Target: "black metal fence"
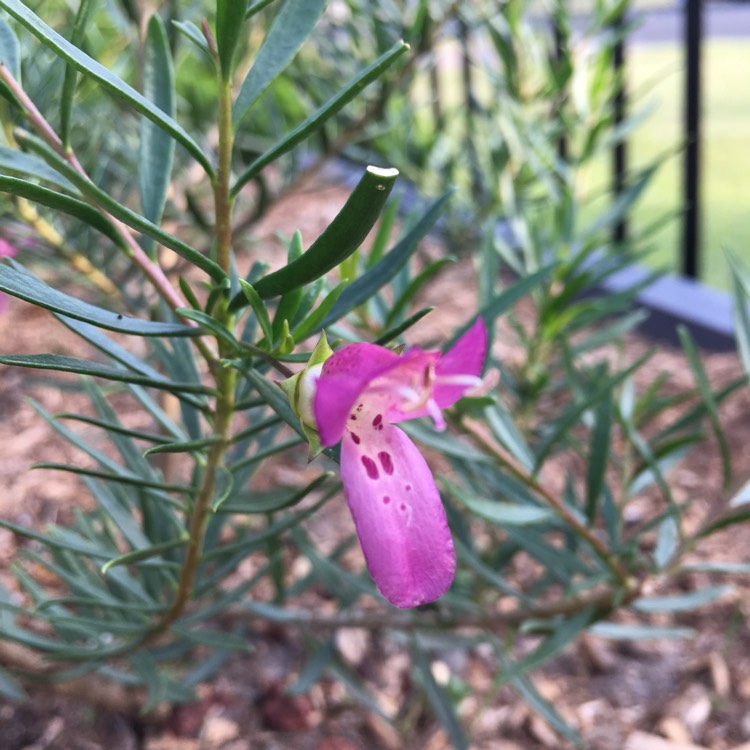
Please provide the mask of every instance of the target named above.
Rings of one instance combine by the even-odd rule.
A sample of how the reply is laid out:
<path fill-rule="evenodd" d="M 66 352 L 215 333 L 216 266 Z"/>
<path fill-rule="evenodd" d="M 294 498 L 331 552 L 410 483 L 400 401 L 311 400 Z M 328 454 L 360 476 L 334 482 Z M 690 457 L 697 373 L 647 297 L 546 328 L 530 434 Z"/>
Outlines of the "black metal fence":
<path fill-rule="evenodd" d="M 700 245 L 701 223 L 700 189 L 701 117 L 701 73 L 703 22 L 703 0 L 685 0 L 683 7 L 683 53 L 685 64 L 683 95 L 683 122 L 684 144 L 682 175 L 683 214 L 679 262 L 679 269 L 682 275 L 696 280 L 700 275 Z M 627 165 L 627 144 L 620 141 L 613 150 L 613 187 L 616 194 L 625 190 Z M 621 88 L 613 103 L 615 120 L 618 124 L 624 119 L 626 111 L 626 91 Z M 613 63 L 618 70 L 622 70 L 626 64 L 625 43 L 621 34 L 613 55 Z M 622 222 L 615 227 L 613 240 L 622 242 L 627 236 L 627 226 Z M 627 6 L 615 21 L 616 31 L 623 32 L 627 17 Z"/>

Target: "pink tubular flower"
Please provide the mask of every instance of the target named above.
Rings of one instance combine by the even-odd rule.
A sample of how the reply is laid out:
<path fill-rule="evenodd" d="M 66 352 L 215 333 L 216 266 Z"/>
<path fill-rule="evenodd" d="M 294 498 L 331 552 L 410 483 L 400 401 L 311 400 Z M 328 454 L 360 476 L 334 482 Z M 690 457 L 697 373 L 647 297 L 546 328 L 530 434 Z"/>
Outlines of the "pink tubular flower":
<path fill-rule="evenodd" d="M 316 384 L 313 408 L 321 445 L 330 447 L 341 440 L 341 474 L 347 502 L 353 517 L 369 571 L 383 596 L 396 607 L 412 607 L 436 600 L 450 588 L 455 572 L 455 553 L 445 513 L 431 471 L 413 442 L 393 423 L 430 415 L 438 429 L 446 427 L 441 411 L 455 403 L 468 389 L 479 384 L 487 346 L 486 328 L 480 318 L 447 353 L 410 348 L 401 355 L 375 344 L 352 344 L 337 351 L 324 362 Z"/>

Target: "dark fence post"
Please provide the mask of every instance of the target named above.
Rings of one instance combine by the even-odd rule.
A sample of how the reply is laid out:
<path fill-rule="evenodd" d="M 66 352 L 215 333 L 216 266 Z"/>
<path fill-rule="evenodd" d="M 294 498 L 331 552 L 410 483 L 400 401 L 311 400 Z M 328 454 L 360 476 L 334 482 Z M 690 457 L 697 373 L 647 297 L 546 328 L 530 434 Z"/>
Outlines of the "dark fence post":
<path fill-rule="evenodd" d="M 553 64 L 560 65 L 568 53 L 568 35 L 564 32 L 559 17 L 554 17 L 554 51 Z M 558 156 L 562 161 L 566 161 L 568 157 L 568 147 L 567 138 L 563 132 L 558 141 Z M 562 109 L 564 103 L 565 95 L 563 94 L 557 102 L 557 108 Z"/>
<path fill-rule="evenodd" d="M 686 6 L 684 46 L 686 68 L 684 98 L 685 134 L 684 173 L 683 177 L 685 214 L 683 224 L 681 268 L 683 275 L 696 279 L 699 274 L 700 218 L 700 137 L 702 0 L 686 0 Z"/>
<path fill-rule="evenodd" d="M 611 28 L 616 39 L 613 49 L 613 65 L 615 73 L 619 79 L 613 102 L 613 110 L 614 128 L 618 127 L 625 119 L 627 106 L 625 75 L 625 33 L 628 4 L 624 3 L 621 10 L 613 20 Z M 616 198 L 623 193 L 626 187 L 627 179 L 627 145 L 624 138 L 615 144 L 613 151 L 613 190 Z M 627 238 L 627 223 L 623 217 L 613 228 L 613 241 L 615 245 L 622 244 Z"/>

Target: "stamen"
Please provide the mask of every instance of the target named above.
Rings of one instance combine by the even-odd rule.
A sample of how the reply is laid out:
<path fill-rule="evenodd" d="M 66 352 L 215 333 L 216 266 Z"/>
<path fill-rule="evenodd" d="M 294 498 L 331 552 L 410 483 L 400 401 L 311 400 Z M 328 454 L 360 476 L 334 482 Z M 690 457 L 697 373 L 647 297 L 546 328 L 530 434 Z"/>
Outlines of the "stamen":
<path fill-rule="evenodd" d="M 457 386 L 476 387 L 483 384 L 483 379 L 479 376 L 455 374 L 457 375 L 436 375 L 434 385 Z"/>
<path fill-rule="evenodd" d="M 426 402 L 425 406 L 429 415 L 433 420 L 436 431 L 444 431 L 446 428 L 446 423 L 443 417 L 440 407 L 434 399 L 430 397 Z"/>

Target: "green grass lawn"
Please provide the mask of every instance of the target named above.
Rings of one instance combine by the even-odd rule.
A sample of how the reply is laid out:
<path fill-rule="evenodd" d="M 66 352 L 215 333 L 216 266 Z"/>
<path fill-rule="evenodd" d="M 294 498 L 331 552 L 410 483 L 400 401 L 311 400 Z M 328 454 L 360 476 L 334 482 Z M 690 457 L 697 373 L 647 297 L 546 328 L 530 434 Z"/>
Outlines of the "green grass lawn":
<path fill-rule="evenodd" d="M 730 248 L 739 255 L 750 258 L 750 88 L 746 83 L 750 67 L 750 44 L 745 40 L 716 39 L 705 43 L 703 63 L 703 109 L 701 278 L 710 285 L 727 288 L 729 279 L 724 250 Z M 669 149 L 678 149 L 682 137 L 683 99 L 683 64 L 680 47 L 670 44 L 633 45 L 628 54 L 628 84 L 633 107 L 653 101 L 657 110 L 634 134 L 630 143 L 630 159 L 633 166 L 647 164 Z M 670 210 L 678 212 L 681 202 L 682 154 L 678 152 L 659 171 L 637 208 L 632 222 L 634 233 Z M 657 265 L 677 269 L 681 230 L 680 221 L 671 222 L 652 237 L 655 249 L 650 261 Z"/>

